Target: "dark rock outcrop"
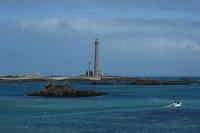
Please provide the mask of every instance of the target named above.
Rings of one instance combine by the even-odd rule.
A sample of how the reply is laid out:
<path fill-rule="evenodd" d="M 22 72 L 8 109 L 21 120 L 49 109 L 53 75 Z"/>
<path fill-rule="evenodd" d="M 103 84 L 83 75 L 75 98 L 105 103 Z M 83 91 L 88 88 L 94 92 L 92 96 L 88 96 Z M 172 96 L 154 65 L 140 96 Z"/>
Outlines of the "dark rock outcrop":
<path fill-rule="evenodd" d="M 59 84 L 55 84 L 48 82 L 43 91 L 36 91 L 33 93 L 29 93 L 26 95 L 31 96 L 42 96 L 59 97 L 83 97 L 100 96 L 107 95 L 107 93 L 101 92 L 94 90 L 81 90 L 73 88 L 67 83 L 64 83 L 64 85 Z"/>
<path fill-rule="evenodd" d="M 200 83 L 200 82 L 190 79 L 184 79 L 168 80 L 157 79 L 149 78 L 119 78 L 121 77 L 117 78 L 103 79 L 96 81 L 88 81 L 87 83 L 91 85 L 105 85 L 103 84 L 110 85 L 191 85 L 196 83 Z"/>

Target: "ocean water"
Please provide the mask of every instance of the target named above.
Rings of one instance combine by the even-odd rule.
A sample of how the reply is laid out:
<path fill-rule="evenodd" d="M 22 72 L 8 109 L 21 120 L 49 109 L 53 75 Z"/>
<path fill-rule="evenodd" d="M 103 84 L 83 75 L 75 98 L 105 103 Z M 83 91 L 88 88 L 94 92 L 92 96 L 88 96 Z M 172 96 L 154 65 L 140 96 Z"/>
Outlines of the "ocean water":
<path fill-rule="evenodd" d="M 85 89 L 88 88 L 92 88 L 109 93 L 110 94 L 106 96 L 82 98 L 57 98 L 35 97 L 29 97 L 25 95 L 28 92 L 42 89 L 45 84 L 43 81 L 40 83 L 23 83 L 19 84 L 11 83 L 0 83 L 0 133 L 58 133 L 200 133 L 200 85 L 191 85 L 187 86 L 183 85 L 175 86 L 147 86 L 125 85 L 95 85 L 73 84 L 74 87 Z M 171 108 L 167 106 L 176 99 L 183 101 L 183 106 L 180 108 Z"/>

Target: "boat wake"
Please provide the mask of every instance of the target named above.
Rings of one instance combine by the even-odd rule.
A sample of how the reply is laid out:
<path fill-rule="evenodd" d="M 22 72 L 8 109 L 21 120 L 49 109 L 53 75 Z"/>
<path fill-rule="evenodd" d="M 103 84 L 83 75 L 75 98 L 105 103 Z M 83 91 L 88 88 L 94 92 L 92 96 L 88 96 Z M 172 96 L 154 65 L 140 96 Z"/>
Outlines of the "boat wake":
<path fill-rule="evenodd" d="M 169 108 L 173 106 L 170 105 L 166 105 L 168 106 L 164 106 L 162 107 Z"/>

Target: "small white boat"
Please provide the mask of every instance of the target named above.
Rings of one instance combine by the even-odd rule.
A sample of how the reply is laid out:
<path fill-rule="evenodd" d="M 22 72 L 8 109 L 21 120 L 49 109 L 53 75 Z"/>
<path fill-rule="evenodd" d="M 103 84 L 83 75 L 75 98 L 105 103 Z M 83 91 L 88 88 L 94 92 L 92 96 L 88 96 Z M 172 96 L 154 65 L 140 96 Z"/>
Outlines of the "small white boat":
<path fill-rule="evenodd" d="M 183 104 L 179 101 L 175 100 L 174 102 L 169 105 L 172 107 L 181 107 L 182 105 Z"/>

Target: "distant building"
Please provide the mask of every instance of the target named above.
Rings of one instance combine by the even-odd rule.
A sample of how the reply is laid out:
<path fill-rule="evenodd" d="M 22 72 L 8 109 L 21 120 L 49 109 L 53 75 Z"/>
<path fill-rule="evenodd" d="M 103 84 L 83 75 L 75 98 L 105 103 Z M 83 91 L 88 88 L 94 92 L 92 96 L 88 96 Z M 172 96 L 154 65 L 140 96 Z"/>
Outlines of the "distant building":
<path fill-rule="evenodd" d="M 32 72 L 31 77 L 41 77 L 41 74 L 39 73 L 33 73 Z"/>
<path fill-rule="evenodd" d="M 22 78 L 27 77 L 23 74 L 14 74 L 10 75 L 2 75 L 1 78 Z"/>
<path fill-rule="evenodd" d="M 94 76 L 94 73 L 91 69 L 90 71 L 86 71 L 86 76 Z"/>

